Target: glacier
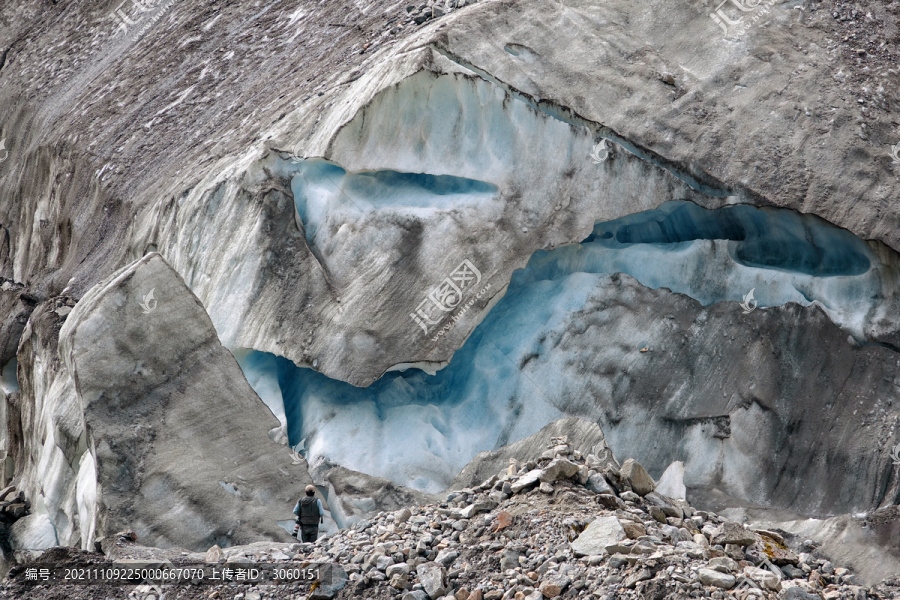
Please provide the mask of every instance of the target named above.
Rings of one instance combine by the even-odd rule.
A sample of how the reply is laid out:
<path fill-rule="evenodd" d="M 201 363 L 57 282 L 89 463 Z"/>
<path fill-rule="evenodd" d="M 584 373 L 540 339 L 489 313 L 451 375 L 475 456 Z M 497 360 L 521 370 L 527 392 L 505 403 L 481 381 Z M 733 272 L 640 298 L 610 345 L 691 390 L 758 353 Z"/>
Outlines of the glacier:
<path fill-rule="evenodd" d="M 709 210 L 687 201 L 670 201 L 655 209 L 596 224 L 591 234 L 583 242 L 535 252 L 525 268 L 514 272 L 507 290 L 445 367 L 432 374 L 402 364 L 365 388 L 354 386 L 268 353 L 241 348 L 232 349 L 252 386 L 287 428 L 291 445 L 304 439 L 310 464 L 323 460 L 430 493 L 441 491 L 476 453 L 522 439 L 565 415 L 600 419 L 599 409 L 616 395 L 614 378 L 610 378 L 607 398 L 591 399 L 575 379 L 604 362 L 598 355 L 580 354 L 568 364 L 548 355 L 545 339 L 570 335 L 583 326 L 581 314 L 612 273 L 624 273 L 651 289 L 665 288 L 708 305 L 741 300 L 754 288 L 759 310 L 791 303 L 819 306 L 833 322 L 863 341 L 866 317 L 890 302 L 886 290 L 894 269 L 858 237 L 819 218 L 789 210 L 738 205 Z M 347 202 L 334 188 L 330 195 L 311 191 L 319 164 L 297 174 L 294 186 L 299 211 L 310 204 L 308 194 L 316 196 L 317 214 L 328 214 L 329 204 Z M 687 462 L 688 480 L 703 485 L 713 477 L 715 452 L 697 450 Z M 609 436 L 626 449 L 634 444 L 633 438 L 611 426 Z M 380 182 L 428 182 L 423 176 L 377 177 Z M 639 328 L 631 332 L 633 350 L 651 345 Z M 348 177 L 341 167 L 327 165 L 335 177 Z M 433 201 L 427 198 L 418 205 L 420 209 Z M 410 206 L 416 202 L 394 200 Z M 382 199 L 391 196 L 379 190 Z"/>

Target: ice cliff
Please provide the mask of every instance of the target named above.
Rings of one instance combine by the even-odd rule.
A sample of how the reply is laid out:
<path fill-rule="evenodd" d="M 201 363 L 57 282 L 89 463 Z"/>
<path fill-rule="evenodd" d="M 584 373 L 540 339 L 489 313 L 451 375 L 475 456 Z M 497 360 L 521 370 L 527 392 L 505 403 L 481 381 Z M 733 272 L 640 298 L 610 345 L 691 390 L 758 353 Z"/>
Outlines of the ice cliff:
<path fill-rule="evenodd" d="M 747 32 L 722 38 L 718 25 L 689 4 L 478 2 L 430 23 L 415 24 L 402 4 L 378 0 L 360 7 L 345 2 L 203 6 L 179 3 L 162 6 L 145 28 L 119 32 L 107 7 L 22 0 L 0 24 L 0 132 L 9 154 L 0 165 L 0 359 L 5 397 L 4 475 L 29 493 L 35 510 L 22 546 L 77 542 L 88 547 L 127 520 L 153 543 L 193 545 L 278 535 L 291 487 L 308 477 L 279 441 L 302 442 L 312 474 L 345 524 L 379 503 L 388 508 L 446 485 L 475 454 L 525 437 L 563 416 L 597 421 L 619 453 L 639 458 L 657 477 L 672 460 L 684 461 L 688 486 L 713 486 L 736 499 L 816 514 L 861 511 L 898 502 L 900 483 L 889 452 L 898 442 L 898 227 L 896 167 L 890 157 L 898 78 L 888 47 L 859 54 L 843 43 L 849 26 L 817 2 L 779 4 Z M 175 503 L 193 525 L 178 529 L 162 509 Z M 248 496 L 254 523 L 235 517 Z M 753 288 L 757 305 L 747 314 L 739 305 Z M 158 308 L 143 313 L 151 288 Z M 194 455 L 190 473 L 178 458 Z"/>

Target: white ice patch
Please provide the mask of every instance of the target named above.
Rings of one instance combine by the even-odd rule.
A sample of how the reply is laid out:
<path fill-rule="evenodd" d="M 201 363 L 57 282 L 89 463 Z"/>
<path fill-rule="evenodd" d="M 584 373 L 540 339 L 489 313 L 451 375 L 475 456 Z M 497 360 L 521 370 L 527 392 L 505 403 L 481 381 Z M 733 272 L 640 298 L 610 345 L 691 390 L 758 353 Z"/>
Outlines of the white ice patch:
<path fill-rule="evenodd" d="M 286 424 L 282 394 L 279 384 L 276 360 L 274 356 L 239 349 L 233 351 L 234 356 L 242 369 L 248 382 L 260 398 L 282 425 Z"/>
<path fill-rule="evenodd" d="M 0 371 L 0 388 L 5 394 L 9 394 L 19 390 L 17 379 L 17 359 L 14 357 L 4 365 Z"/>

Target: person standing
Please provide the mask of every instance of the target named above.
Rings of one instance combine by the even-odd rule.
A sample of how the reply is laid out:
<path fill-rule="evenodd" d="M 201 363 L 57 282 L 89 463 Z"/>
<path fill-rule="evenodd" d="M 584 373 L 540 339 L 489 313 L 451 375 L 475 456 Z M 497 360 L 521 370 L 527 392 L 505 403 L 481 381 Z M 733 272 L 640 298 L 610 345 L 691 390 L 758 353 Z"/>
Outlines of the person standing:
<path fill-rule="evenodd" d="M 316 488 L 312 485 L 307 485 L 305 489 L 305 496 L 298 501 L 293 511 L 297 518 L 296 522 L 299 526 L 302 542 L 315 542 L 318 535 L 318 524 L 324 522 L 324 509 L 320 499 L 315 498 Z"/>

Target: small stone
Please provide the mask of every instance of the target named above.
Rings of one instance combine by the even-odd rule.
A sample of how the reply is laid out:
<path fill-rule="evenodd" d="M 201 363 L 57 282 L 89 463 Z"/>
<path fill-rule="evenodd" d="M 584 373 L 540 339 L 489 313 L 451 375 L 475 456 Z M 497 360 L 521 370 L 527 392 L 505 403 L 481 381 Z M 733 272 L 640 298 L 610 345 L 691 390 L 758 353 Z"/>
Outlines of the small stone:
<path fill-rule="evenodd" d="M 546 578 L 540 585 L 539 590 L 545 598 L 555 598 L 561 595 L 565 589 L 571 582 L 570 578 L 558 575 L 557 575 Z"/>
<path fill-rule="evenodd" d="M 631 491 L 622 491 L 619 496 L 623 500 L 632 504 L 641 505 L 641 497 L 637 494 Z"/>
<path fill-rule="evenodd" d="M 648 580 L 653 577 L 653 573 L 650 569 L 643 568 L 625 578 L 622 583 L 627 588 L 631 589 L 635 587 L 638 582 Z"/>
<path fill-rule="evenodd" d="M 412 515 L 409 508 L 404 508 L 394 513 L 394 524 L 400 524 L 405 523 Z"/>
<path fill-rule="evenodd" d="M 685 471 L 684 463 L 680 461 L 674 461 L 666 468 L 655 487 L 655 491 L 660 494 L 675 499 L 685 500 L 686 496 L 686 488 L 683 482 Z"/>
<path fill-rule="evenodd" d="M 636 539 L 646 534 L 646 528 L 641 524 L 629 521 L 621 521 L 621 524 L 627 536 L 631 539 Z"/>
<path fill-rule="evenodd" d="M 396 575 L 408 575 L 410 571 L 410 567 L 407 563 L 403 562 L 403 563 L 392 564 L 386 568 L 385 572 L 386 576 L 390 578 Z"/>
<path fill-rule="evenodd" d="M 662 524 L 667 524 L 666 516 L 662 509 L 656 506 L 651 506 L 648 511 L 651 517 L 658 522 Z"/>
<path fill-rule="evenodd" d="M 554 490 L 553 486 L 550 483 L 546 482 L 541 482 L 539 489 L 542 493 L 547 494 L 552 494 Z"/>
<path fill-rule="evenodd" d="M 389 583 L 390 587 L 399 590 L 406 590 L 409 586 L 408 574 L 400 574 L 398 573 L 391 577 Z"/>
<path fill-rule="evenodd" d="M 205 557 L 205 562 L 210 563 L 217 563 L 224 562 L 225 560 L 224 552 L 222 550 L 219 545 L 214 545 L 207 550 Z"/>
<path fill-rule="evenodd" d="M 616 509 L 622 501 L 614 495 L 610 494 L 598 494 L 597 501 L 599 505 L 609 509 Z M 622 503 L 623 508 L 625 503 Z"/>
<path fill-rule="evenodd" d="M 461 515 L 465 518 L 470 518 L 476 514 L 490 511 L 497 507 L 497 503 L 492 500 L 481 500 L 483 501 L 476 502 L 468 506 L 461 511 Z"/>
<path fill-rule="evenodd" d="M 435 558 L 435 562 L 436 562 L 447 568 L 449 568 L 459 555 L 458 551 L 445 549 L 440 551 Z"/>

